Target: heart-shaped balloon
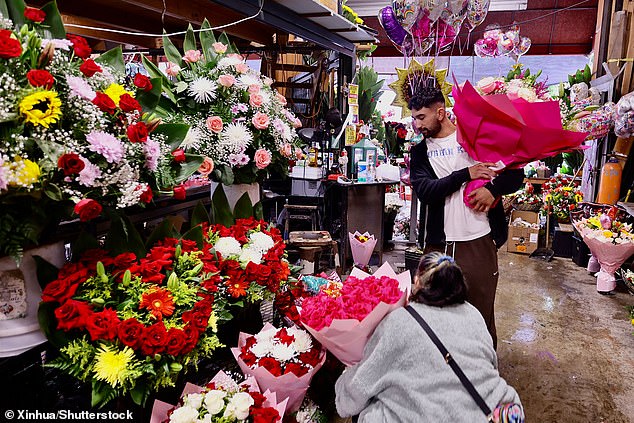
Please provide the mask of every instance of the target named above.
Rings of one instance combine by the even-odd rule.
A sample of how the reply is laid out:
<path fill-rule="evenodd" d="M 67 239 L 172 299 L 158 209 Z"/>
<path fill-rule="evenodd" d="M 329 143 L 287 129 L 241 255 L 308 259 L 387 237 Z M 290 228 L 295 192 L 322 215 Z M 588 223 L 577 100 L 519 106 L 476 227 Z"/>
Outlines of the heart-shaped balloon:
<path fill-rule="evenodd" d="M 423 12 L 420 17 L 412 27 L 410 33 L 416 38 L 427 38 L 431 32 L 432 23 L 428 16 L 427 12 Z"/>
<path fill-rule="evenodd" d="M 521 37 L 519 43 L 518 43 L 510 54 L 511 57 L 517 62 L 521 56 L 522 56 L 527 53 L 531 45 L 531 41 L 530 38 L 526 37 Z"/>
<path fill-rule="evenodd" d="M 386 6 L 379 11 L 378 18 L 379 22 L 385 31 L 389 39 L 396 47 L 400 49 L 408 33 L 399 23 L 391 6 Z"/>
<path fill-rule="evenodd" d="M 451 10 L 454 14 L 458 14 L 464 9 L 466 9 L 468 4 L 468 0 L 448 0 L 449 5 Z"/>
<path fill-rule="evenodd" d="M 440 17 L 444 9 L 446 4 L 446 0 L 420 0 L 421 12 L 425 13 L 426 12 L 429 18 L 432 23 L 437 21 Z"/>
<path fill-rule="evenodd" d="M 405 30 L 409 32 L 412 27 L 418 19 L 421 11 L 421 6 L 419 0 L 392 0 L 392 8 L 394 12 L 395 16 L 397 20 Z"/>
<path fill-rule="evenodd" d="M 446 47 L 450 46 L 455 40 L 457 36 L 457 33 L 453 27 L 445 22 L 443 19 L 439 19 L 436 23 L 437 39 L 437 48 L 438 52 L 442 51 Z"/>
<path fill-rule="evenodd" d="M 490 5 L 490 0 L 469 0 L 467 6 L 467 20 L 470 33 L 471 32 L 484 21 L 487 15 Z"/>

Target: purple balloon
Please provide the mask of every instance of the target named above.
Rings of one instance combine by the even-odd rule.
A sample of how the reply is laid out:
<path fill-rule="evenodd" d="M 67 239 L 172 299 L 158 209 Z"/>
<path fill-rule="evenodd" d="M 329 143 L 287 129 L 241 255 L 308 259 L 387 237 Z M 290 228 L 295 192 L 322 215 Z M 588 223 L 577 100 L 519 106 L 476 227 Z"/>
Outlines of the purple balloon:
<path fill-rule="evenodd" d="M 392 43 L 399 49 L 402 47 L 403 42 L 408 34 L 407 32 L 398 21 L 394 12 L 391 6 L 386 6 L 380 10 L 378 17 L 380 23 Z"/>

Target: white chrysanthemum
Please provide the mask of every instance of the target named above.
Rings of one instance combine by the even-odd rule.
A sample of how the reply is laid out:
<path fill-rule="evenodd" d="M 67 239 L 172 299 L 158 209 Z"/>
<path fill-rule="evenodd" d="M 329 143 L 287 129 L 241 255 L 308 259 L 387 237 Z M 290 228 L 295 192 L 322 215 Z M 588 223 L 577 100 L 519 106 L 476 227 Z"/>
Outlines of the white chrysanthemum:
<path fill-rule="evenodd" d="M 184 406 L 176 409 L 170 416 L 170 423 L 193 423 L 197 421 L 199 414 L 198 410 L 188 406 Z"/>
<path fill-rule="evenodd" d="M 209 79 L 204 77 L 200 77 L 195 79 L 189 84 L 188 91 L 191 96 L 193 96 L 196 102 L 205 104 L 211 102 L 216 96 L 216 91 L 217 87 L 216 83 Z"/>
<path fill-rule="evenodd" d="M 242 249 L 240 243 L 236 239 L 232 237 L 220 237 L 214 246 L 214 248 L 217 252 L 221 254 L 224 259 L 230 256 L 240 256 Z"/>
<path fill-rule="evenodd" d="M 261 264 L 262 258 L 262 253 L 259 249 L 249 246 L 241 250 L 240 257 L 240 262 L 247 264 L 252 261 L 255 264 Z"/>
<path fill-rule="evenodd" d="M 238 79 L 238 84 L 242 87 L 247 87 L 247 88 L 252 85 L 256 85 L 260 87 L 262 87 L 262 81 L 259 76 L 260 75 L 256 75 L 249 73 L 245 73 L 247 74 L 240 75 Z"/>
<path fill-rule="evenodd" d="M 257 334 L 255 335 L 254 335 L 258 343 L 261 342 L 267 342 L 272 343 L 273 338 L 274 338 L 277 333 L 278 330 L 274 328 L 271 329 L 263 330 Z"/>
<path fill-rule="evenodd" d="M 256 344 L 251 347 L 251 350 L 254 355 L 259 358 L 266 356 L 271 353 L 274 347 L 273 343 L 267 340 L 261 340 L 263 341 L 258 341 Z"/>
<path fill-rule="evenodd" d="M 194 126 L 190 126 L 190 127 L 185 137 L 181 143 L 180 147 L 186 150 L 195 149 L 199 146 L 202 135 L 200 130 Z"/>
<path fill-rule="evenodd" d="M 302 330 L 293 328 L 288 328 L 287 331 L 289 335 L 293 335 L 294 339 L 293 343 L 291 344 L 298 353 L 308 352 L 313 346 L 312 339 L 308 333 Z"/>
<path fill-rule="evenodd" d="M 253 139 L 253 135 L 246 126 L 241 122 L 234 122 L 236 123 L 231 123 L 225 126 L 220 136 L 222 143 L 227 145 L 227 149 L 236 152 L 243 152 L 251 143 Z"/>
<path fill-rule="evenodd" d="M 292 346 L 293 345 L 287 345 L 280 343 L 274 345 L 271 354 L 275 359 L 282 362 L 286 362 L 290 360 L 296 356 L 296 352 Z"/>
<path fill-rule="evenodd" d="M 242 58 L 238 57 L 230 56 L 229 57 L 225 57 L 221 59 L 218 63 L 218 68 L 226 68 L 232 66 L 234 66 L 243 62 Z"/>
<path fill-rule="evenodd" d="M 254 232 L 249 236 L 251 245 L 251 247 L 256 249 L 263 253 L 267 252 L 270 249 L 275 245 L 275 243 L 272 238 L 268 235 L 261 232 Z"/>
<path fill-rule="evenodd" d="M 187 395 L 184 399 L 184 404 L 191 407 L 195 409 L 200 409 L 202 405 L 204 398 L 204 394 L 200 393 L 192 393 Z"/>
<path fill-rule="evenodd" d="M 215 415 L 221 412 L 225 405 L 226 392 L 219 390 L 211 390 L 205 394 L 204 400 L 205 406 L 211 415 Z"/>

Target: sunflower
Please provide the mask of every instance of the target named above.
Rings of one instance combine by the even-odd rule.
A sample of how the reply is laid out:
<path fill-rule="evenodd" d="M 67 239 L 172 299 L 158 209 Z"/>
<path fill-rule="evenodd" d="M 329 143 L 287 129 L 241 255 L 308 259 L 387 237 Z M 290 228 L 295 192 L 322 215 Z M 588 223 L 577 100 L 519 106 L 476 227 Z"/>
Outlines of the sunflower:
<path fill-rule="evenodd" d="M 164 317 L 172 315 L 174 311 L 174 305 L 173 298 L 169 291 L 158 287 L 155 287 L 150 289 L 142 295 L 139 308 L 147 308 L 156 319 L 160 320 Z"/>
<path fill-rule="evenodd" d="M 242 279 L 238 279 L 234 280 L 230 279 L 225 282 L 227 286 L 227 289 L 230 295 L 235 298 L 238 298 L 247 294 L 246 290 L 250 284 L 248 282 Z"/>
<path fill-rule="evenodd" d="M 126 346 L 122 351 L 118 351 L 115 346 L 102 345 L 95 356 L 95 364 L 94 366 L 95 378 L 106 382 L 113 386 L 122 385 L 127 377 L 128 369 L 134 355 L 134 351 Z"/>
<path fill-rule="evenodd" d="M 61 101 L 58 97 L 56 92 L 47 90 L 45 91 L 37 91 L 23 98 L 19 104 L 20 113 L 24 115 L 26 121 L 35 125 L 40 125 L 46 128 L 51 124 L 59 120 L 61 116 Z"/>
<path fill-rule="evenodd" d="M 134 93 L 127 91 L 122 85 L 113 83 L 107 88 L 103 91 L 107 96 L 111 98 L 116 105 L 119 106 L 119 102 L 121 97 L 125 94 L 129 94 L 130 96 L 134 96 Z"/>

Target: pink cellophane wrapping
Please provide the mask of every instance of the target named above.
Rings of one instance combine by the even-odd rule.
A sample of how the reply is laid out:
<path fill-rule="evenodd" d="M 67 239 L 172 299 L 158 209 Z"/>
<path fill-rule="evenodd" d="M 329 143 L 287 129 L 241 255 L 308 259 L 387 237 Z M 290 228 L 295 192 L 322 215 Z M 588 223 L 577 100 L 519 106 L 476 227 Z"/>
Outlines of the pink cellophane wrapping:
<path fill-rule="evenodd" d="M 304 327 L 326 348 L 342 362 L 349 366 L 356 364 L 363 358 L 364 348 L 375 329 L 383 318 L 389 313 L 397 308 L 405 306 L 411 290 L 411 278 L 409 270 L 397 275 L 386 261 L 372 276 L 354 267 L 350 275 L 361 279 L 371 276 L 379 277 L 386 276 L 396 279 L 403 294 L 399 300 L 393 304 L 380 303 L 361 321 L 354 319 L 334 319 L 330 326 L 317 331 L 305 324 Z"/>
<path fill-rule="evenodd" d="M 352 252 L 353 260 L 356 265 L 364 267 L 368 265 L 370 259 L 373 251 L 377 242 L 374 236 L 366 232 L 362 234 L 357 231 L 353 234 L 349 232 L 349 237 L 350 247 Z M 356 239 L 355 236 L 365 236 L 369 238 L 367 242 L 362 242 Z"/>
<path fill-rule="evenodd" d="M 597 276 L 597 290 L 604 292 L 610 291 L 616 288 L 616 282 L 614 274 L 619 267 L 634 253 L 634 243 L 615 244 L 602 241 L 596 238 L 591 235 L 593 231 L 580 225 L 575 221 L 574 225 L 582 236 L 583 240 L 599 263 L 601 268 Z"/>
<path fill-rule="evenodd" d="M 219 386 L 249 386 L 251 391 L 261 392 L 260 388 L 255 378 L 251 376 L 247 377 L 244 382 L 238 384 L 228 375 L 224 371 L 219 371 L 210 382 L 212 382 Z M 175 406 L 159 400 L 155 400 L 152 411 L 150 423 L 162 423 L 168 419 L 167 413 Z M 287 399 L 278 403 L 276 393 L 266 390 L 263 394 L 266 399 L 264 403 L 264 407 L 271 407 L 276 409 L 280 415 L 279 423 L 282 421 L 287 403 Z M 180 397 L 193 393 L 199 393 L 205 391 L 205 388 L 187 382 Z"/>
<path fill-rule="evenodd" d="M 326 357 L 325 351 L 322 351 L 322 359 L 315 367 L 306 374 L 300 377 L 292 373 L 288 373 L 280 376 L 273 376 L 266 368 L 260 367 L 253 369 L 246 365 L 243 360 L 239 358 L 241 349 L 246 343 L 247 338 L 253 335 L 240 332 L 237 348 L 230 348 L 243 373 L 252 377 L 256 380 L 261 389 L 269 390 L 276 393 L 278 398 L 286 398 L 285 411 L 291 413 L 296 411 L 300 408 L 313 376 L 321 367 L 325 361 Z M 272 324 L 266 323 L 262 330 L 276 329 Z"/>

